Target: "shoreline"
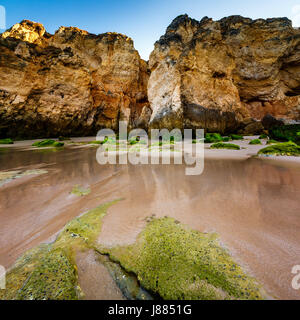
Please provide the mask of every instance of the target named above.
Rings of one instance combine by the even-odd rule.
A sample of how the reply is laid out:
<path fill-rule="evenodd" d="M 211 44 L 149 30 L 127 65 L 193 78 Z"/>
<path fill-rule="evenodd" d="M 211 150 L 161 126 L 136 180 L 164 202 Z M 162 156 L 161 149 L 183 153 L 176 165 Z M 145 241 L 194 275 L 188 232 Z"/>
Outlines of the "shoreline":
<path fill-rule="evenodd" d="M 270 145 L 266 145 L 267 139 L 261 139 L 263 145 L 249 145 L 249 142 L 254 139 L 258 139 L 260 136 L 244 136 L 244 140 L 236 140 L 228 142 L 233 143 L 237 145 L 242 149 L 238 150 L 216 149 L 209 149 L 212 143 L 204 145 L 204 159 L 229 160 L 246 160 L 251 158 L 255 158 L 263 160 L 269 160 L 284 163 L 296 164 L 300 164 L 300 157 L 292 156 L 258 156 L 257 153 L 262 149 Z M 43 141 L 43 139 L 35 139 L 33 140 L 25 140 L 15 141 L 14 144 L 6 145 L 0 145 L 0 150 L 5 149 L 26 148 L 23 150 L 43 150 L 52 149 L 51 147 L 37 148 L 32 147 L 32 144 L 39 141 Z M 61 141 L 65 143 L 65 147 L 77 148 L 80 147 L 95 147 L 95 145 L 77 145 L 83 143 L 88 143 L 96 140 L 94 136 L 89 137 L 81 137 L 69 138 L 71 140 Z M 56 137 L 51 140 L 59 141 Z M 177 154 L 171 153 L 171 156 Z M 118 154 L 121 152 L 117 152 Z"/>

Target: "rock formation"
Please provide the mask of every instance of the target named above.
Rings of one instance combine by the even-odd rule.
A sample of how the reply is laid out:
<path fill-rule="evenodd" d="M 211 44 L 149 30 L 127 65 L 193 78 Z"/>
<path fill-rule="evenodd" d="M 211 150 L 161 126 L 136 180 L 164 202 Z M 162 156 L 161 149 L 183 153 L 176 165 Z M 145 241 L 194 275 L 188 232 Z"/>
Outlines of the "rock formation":
<path fill-rule="evenodd" d="M 114 33 L 106 33 L 98 35 L 94 35 L 74 27 L 62 27 L 53 35 L 47 33 L 43 25 L 25 20 L 6 31 L 0 37 L 0 137 L 52 137 L 61 135 L 68 136 L 92 135 L 96 134 L 98 129 L 105 127 L 117 129 L 119 120 L 127 120 L 131 125 L 138 120 L 140 115 L 147 113 L 148 104 L 147 95 L 147 84 L 149 76 L 146 62 L 142 60 L 133 45 L 133 41 L 125 35 Z"/>
<path fill-rule="evenodd" d="M 53 35 L 47 33 L 43 25 L 26 20 L 14 26 L 0 36 L 0 137 L 43 137 L 93 135 L 101 128 L 107 127 L 117 129 L 119 120 L 127 120 L 130 127 L 155 128 L 204 128 L 209 132 L 229 133 L 235 131 L 246 134 L 260 133 L 264 128 L 260 120 L 267 115 L 288 120 L 300 120 L 300 29 L 294 29 L 287 18 L 253 20 L 234 15 L 216 22 L 206 17 L 199 22 L 184 15 L 176 18 L 167 29 L 166 34 L 157 41 L 148 63 L 142 60 L 134 47 L 131 39 L 121 34 L 109 33 L 94 35 L 74 27 L 62 27 Z"/>
<path fill-rule="evenodd" d="M 153 111 L 150 123 L 150 127 L 183 128 L 204 128 L 211 132 L 219 132 L 223 133 L 241 130 L 249 133 L 263 129 L 260 123 L 255 123 L 255 120 L 260 120 L 267 114 L 282 118 L 300 120 L 300 30 L 293 28 L 291 22 L 287 18 L 263 19 L 253 20 L 239 16 L 233 16 L 217 21 L 205 17 L 199 22 L 184 15 L 176 18 L 167 29 L 166 34 L 155 43 L 155 48 L 150 57 L 149 66 L 151 74 L 148 86 L 148 97 Z"/>

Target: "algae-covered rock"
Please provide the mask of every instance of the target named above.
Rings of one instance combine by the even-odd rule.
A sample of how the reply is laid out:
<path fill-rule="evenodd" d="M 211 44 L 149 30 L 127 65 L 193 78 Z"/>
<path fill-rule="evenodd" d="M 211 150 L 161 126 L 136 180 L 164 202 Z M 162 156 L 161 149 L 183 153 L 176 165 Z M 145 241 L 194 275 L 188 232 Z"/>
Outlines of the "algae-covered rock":
<path fill-rule="evenodd" d="M 240 147 L 238 145 L 229 143 L 218 143 L 214 144 L 209 148 L 214 149 L 223 149 L 236 150 L 240 150 Z"/>
<path fill-rule="evenodd" d="M 292 142 L 286 142 L 284 143 L 278 143 L 267 147 L 263 149 L 258 152 L 258 155 L 273 155 L 280 156 L 278 155 L 287 156 L 300 156 L 300 146 Z"/>
<path fill-rule="evenodd" d="M 231 134 L 230 136 L 232 140 L 242 140 L 245 138 L 243 136 L 235 134 Z"/>
<path fill-rule="evenodd" d="M 48 140 L 44 140 L 39 142 L 34 143 L 32 146 L 40 148 L 45 147 L 63 147 L 64 145 L 64 143 L 55 141 L 56 140 L 46 139 Z"/>
<path fill-rule="evenodd" d="M 277 144 L 281 142 L 271 139 L 267 141 L 267 144 Z"/>
<path fill-rule="evenodd" d="M 290 125 L 278 126 L 269 130 L 270 136 L 273 140 L 274 139 L 281 141 L 291 141 L 299 145 L 300 145 L 300 134 L 299 136 L 300 128 L 300 124 L 294 124 Z"/>
<path fill-rule="evenodd" d="M 9 138 L 5 139 L 0 139 L 0 144 L 14 144 L 13 140 Z"/>
<path fill-rule="evenodd" d="M 6 290 L 0 290 L 0 300 L 75 300 L 81 298 L 82 294 L 80 287 L 78 286 L 77 269 L 74 256 L 77 250 L 84 250 L 88 248 L 93 248 L 95 241 L 101 230 L 102 220 L 107 210 L 114 202 L 110 202 L 87 212 L 87 213 L 80 217 L 71 221 L 60 234 L 54 243 L 42 245 L 29 251 L 22 256 L 8 273 L 6 277 Z"/>
<path fill-rule="evenodd" d="M 39 175 L 44 174 L 48 172 L 47 170 L 39 169 L 31 169 L 33 170 L 20 171 L 22 170 L 14 171 L 0 171 L 0 187 L 5 184 L 13 180 L 24 177 L 24 176 L 35 175 Z"/>
<path fill-rule="evenodd" d="M 78 299 L 77 278 L 76 267 L 63 249 L 52 249 L 50 245 L 48 252 L 45 252 L 45 255 L 40 258 L 37 265 L 23 286 L 18 292 L 15 299 L 22 300 L 74 300 Z"/>
<path fill-rule="evenodd" d="M 219 142 L 223 141 L 222 136 L 218 133 L 207 133 L 205 136 L 205 143 L 212 143 Z"/>
<path fill-rule="evenodd" d="M 260 145 L 263 143 L 258 139 L 254 139 L 250 141 L 249 144 L 250 145 Z"/>
<path fill-rule="evenodd" d="M 0 290 L 0 300 L 72 300 L 78 298 L 78 294 L 76 268 L 69 257 L 63 249 L 55 249 L 50 245 L 42 245 L 32 250 L 31 250 L 19 259 L 13 269 L 9 271 L 6 277 L 6 290 Z"/>
<path fill-rule="evenodd" d="M 128 246 L 107 249 L 110 258 L 118 262 L 128 271 L 136 274 L 142 286 L 166 300 L 191 299 L 208 300 L 212 299 L 262 299 L 260 288 L 252 278 L 246 275 L 242 269 L 232 258 L 226 250 L 219 245 L 216 234 L 204 234 L 190 229 L 169 218 L 153 219 L 139 236 L 135 244 Z"/>

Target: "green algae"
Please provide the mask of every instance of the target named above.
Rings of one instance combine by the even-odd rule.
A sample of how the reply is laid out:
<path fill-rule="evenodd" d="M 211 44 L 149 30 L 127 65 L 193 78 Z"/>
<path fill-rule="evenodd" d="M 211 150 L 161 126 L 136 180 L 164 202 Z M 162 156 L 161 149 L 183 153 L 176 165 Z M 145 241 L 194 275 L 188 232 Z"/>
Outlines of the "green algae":
<path fill-rule="evenodd" d="M 254 139 L 250 141 L 249 144 L 250 145 L 260 145 L 263 143 L 258 139 Z"/>
<path fill-rule="evenodd" d="M 146 289 L 168 300 L 195 299 L 204 300 L 227 299 L 262 299 L 260 288 L 253 279 L 245 274 L 239 265 L 235 263 L 227 251 L 219 245 L 216 234 L 204 234 L 187 228 L 171 218 L 160 219 L 153 219 L 139 236 L 135 244 L 128 246 L 122 246 L 105 250 L 112 260 L 120 263 L 125 270 L 136 274 L 141 285 Z"/>
<path fill-rule="evenodd" d="M 88 142 L 87 144 L 94 145 L 101 145 L 105 143 L 105 141 L 90 141 L 92 142 Z"/>
<path fill-rule="evenodd" d="M 290 141 L 291 142 L 280 143 L 274 144 L 265 148 L 260 150 L 258 153 L 258 155 L 273 155 L 280 156 L 278 155 L 287 156 L 300 156 L 300 146 L 297 145 L 297 144 Z"/>
<path fill-rule="evenodd" d="M 89 189 L 91 188 L 85 189 L 79 185 L 75 185 L 77 186 L 74 186 L 71 192 L 71 194 L 81 197 L 81 196 L 85 196 L 89 194 L 90 194 L 91 190 Z"/>
<path fill-rule="evenodd" d="M 30 276 L 16 296 L 16 299 L 21 300 L 75 300 L 78 298 L 77 279 L 77 275 L 76 268 L 68 254 L 61 249 L 52 249 L 50 245 L 48 251 L 40 259 L 38 264 L 31 274 Z"/>
<path fill-rule="evenodd" d="M 218 143 L 214 144 L 209 148 L 214 149 L 223 149 L 236 150 L 240 150 L 240 147 L 238 145 L 229 143 Z"/>
<path fill-rule="evenodd" d="M 224 142 L 228 142 L 232 139 L 229 137 L 222 137 L 222 141 Z"/>
<path fill-rule="evenodd" d="M 281 142 L 271 139 L 267 141 L 267 144 L 277 144 Z"/>
<path fill-rule="evenodd" d="M 233 260 L 225 249 L 220 246 L 216 234 L 204 234 L 190 229 L 171 218 L 155 219 L 149 219 L 148 225 L 139 236 L 135 244 L 129 246 L 110 248 L 106 248 L 96 242 L 102 227 L 102 220 L 106 213 L 108 208 L 120 200 L 116 200 L 93 209 L 68 223 L 53 244 L 46 244 L 31 250 L 20 258 L 14 267 L 7 275 L 7 289 L 0 292 L 0 299 L 29 299 L 42 300 L 46 299 L 57 300 L 74 300 L 82 298 L 83 294 L 78 284 L 78 279 L 75 255 L 78 250 L 92 249 L 99 253 L 99 262 L 104 264 L 127 299 L 138 299 L 142 300 L 160 297 L 166 299 L 261 299 L 260 289 L 252 278 L 248 277 Z M 108 259 L 103 255 L 109 255 Z"/>
<path fill-rule="evenodd" d="M 96 208 L 89 211 L 80 217 L 73 220 L 68 224 L 67 224 L 63 230 L 60 234 L 55 243 L 55 247 L 68 247 L 71 243 L 78 247 L 83 246 L 87 248 L 95 248 L 95 242 L 97 238 L 101 231 L 102 225 L 102 219 L 106 214 L 107 209 L 111 206 L 120 200 L 116 200 L 102 205 Z"/>
<path fill-rule="evenodd" d="M 82 250 L 95 247 L 95 242 L 101 230 L 102 224 L 102 219 L 106 213 L 107 209 L 117 201 L 107 203 L 89 211 L 80 217 L 71 221 L 63 230 L 53 244 L 45 244 L 31 250 L 24 254 L 16 263 L 6 276 L 6 290 L 0 290 L 0 300 L 76 300 L 81 298 L 82 294 L 81 290 L 78 284 L 77 268 L 75 264 L 75 255 L 77 250 Z"/>
<path fill-rule="evenodd" d="M 245 138 L 243 136 L 235 134 L 231 134 L 230 137 L 232 140 L 242 140 Z"/>
<path fill-rule="evenodd" d="M 39 169 L 32 169 L 34 170 L 29 170 L 23 171 L 19 170 L 15 171 L 0 171 L 0 186 L 1 186 L 16 179 L 21 178 L 25 176 L 34 175 L 38 175 L 45 174 L 49 171 L 45 170 Z"/>
<path fill-rule="evenodd" d="M 205 143 L 212 143 L 219 142 L 223 141 L 222 136 L 218 133 L 206 133 L 205 136 Z"/>
<path fill-rule="evenodd" d="M 13 140 L 9 138 L 5 138 L 7 139 L 0 139 L 0 144 L 14 144 Z"/>
<path fill-rule="evenodd" d="M 297 144 L 298 145 L 300 145 L 300 135 L 298 134 L 300 131 L 300 124 L 292 124 L 290 125 L 285 125 L 271 128 L 269 131 L 270 138 L 273 139 L 281 141 L 291 141 Z"/>
<path fill-rule="evenodd" d="M 64 145 L 64 143 L 60 142 L 58 142 L 54 140 L 46 139 L 48 140 L 45 140 L 33 143 L 32 146 L 40 148 L 45 147 L 53 147 L 57 148 L 65 146 Z"/>
<path fill-rule="evenodd" d="M 61 249 L 53 249 L 51 245 L 44 244 L 28 252 L 19 259 L 13 269 L 9 271 L 6 277 L 6 290 L 0 290 L 0 300 L 72 300 L 77 299 L 78 295 L 76 266 L 71 261 L 70 257 Z"/>

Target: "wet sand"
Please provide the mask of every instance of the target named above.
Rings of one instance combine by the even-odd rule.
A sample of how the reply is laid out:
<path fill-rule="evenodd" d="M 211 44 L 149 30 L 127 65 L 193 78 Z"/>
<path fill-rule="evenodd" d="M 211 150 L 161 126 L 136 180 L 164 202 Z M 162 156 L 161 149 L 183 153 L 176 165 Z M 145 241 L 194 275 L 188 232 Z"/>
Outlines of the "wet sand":
<path fill-rule="evenodd" d="M 291 268 L 300 263 L 300 164 L 294 163 L 254 159 L 229 157 L 224 160 L 216 159 L 210 151 L 222 153 L 217 150 L 207 150 L 204 173 L 200 176 L 186 176 L 184 165 L 112 165 L 100 166 L 96 161 L 96 148 L 67 148 L 59 152 L 27 151 L 17 147 L 8 149 L 0 154 L 0 170 L 31 169 L 41 168 L 47 170 L 48 174 L 28 177 L 23 181 L 15 181 L 0 187 L 0 264 L 8 267 L 24 252 L 42 242 L 49 241 L 73 218 L 109 200 L 124 198 L 121 202 L 110 208 L 103 222 L 103 227 L 99 242 L 112 246 L 132 243 L 146 224 L 146 218 L 153 215 L 157 217 L 170 216 L 200 231 L 219 233 L 221 241 L 250 274 L 254 275 L 275 298 L 286 299 L 300 299 L 299 292 L 291 288 L 292 277 Z M 91 188 L 91 193 L 84 197 L 77 197 L 70 193 L 75 184 Z"/>
<path fill-rule="evenodd" d="M 89 251 L 81 252 L 77 252 L 76 257 L 76 264 L 78 268 L 78 282 L 80 287 L 84 293 L 84 300 L 123 300 L 125 299 L 121 291 L 117 286 L 115 282 L 110 275 L 109 272 L 105 266 L 97 261 L 97 257 L 93 249 Z"/>

